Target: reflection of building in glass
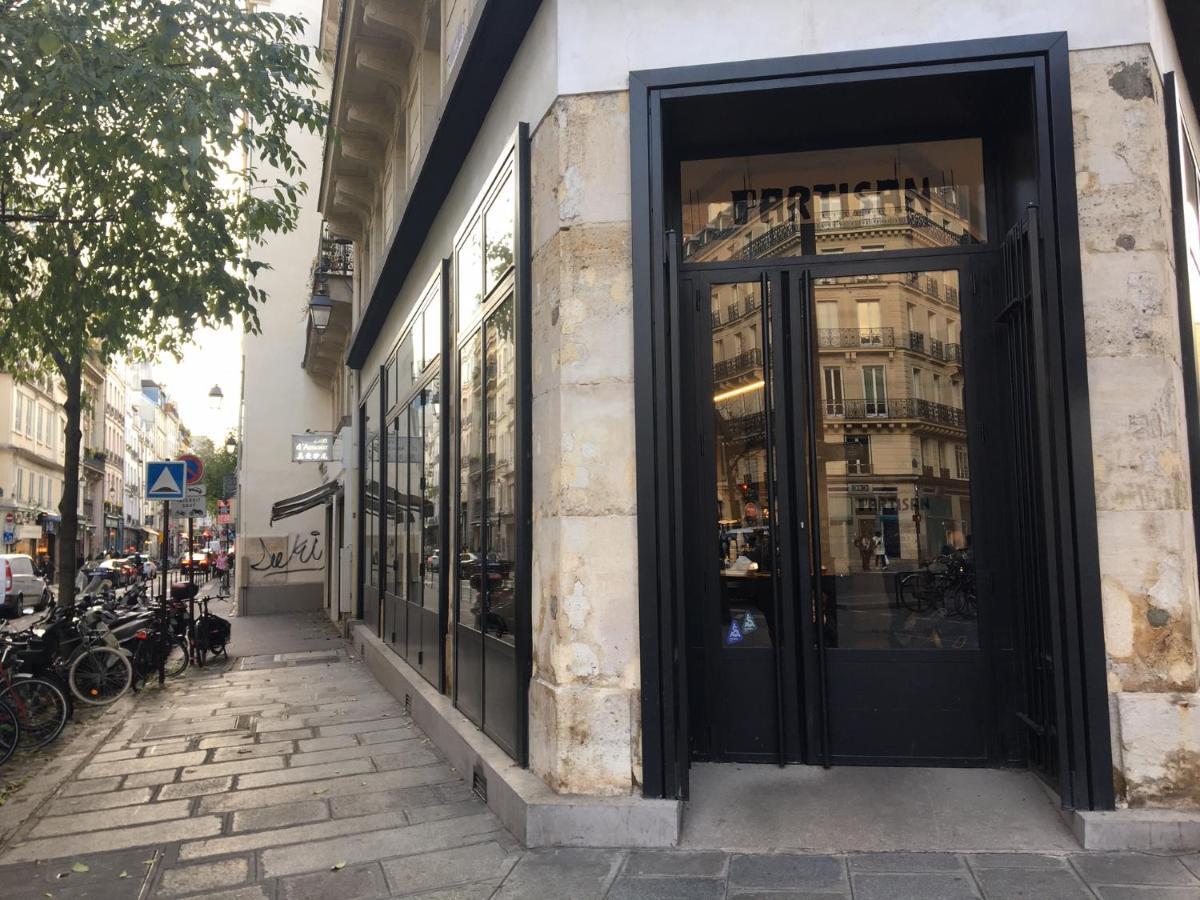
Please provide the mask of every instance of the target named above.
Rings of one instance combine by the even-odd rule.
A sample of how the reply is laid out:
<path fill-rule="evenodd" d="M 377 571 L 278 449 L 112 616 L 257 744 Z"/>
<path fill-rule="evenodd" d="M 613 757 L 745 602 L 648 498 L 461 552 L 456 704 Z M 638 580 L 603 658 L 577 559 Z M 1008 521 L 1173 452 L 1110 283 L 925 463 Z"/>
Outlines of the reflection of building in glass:
<path fill-rule="evenodd" d="M 946 548 L 963 549 L 970 530 L 969 470 L 965 424 L 960 312 L 957 271 L 817 279 L 813 287 L 823 432 L 817 451 L 824 456 L 817 472 L 823 477 L 827 518 L 822 528 L 822 560 L 831 575 L 867 569 L 874 565 L 872 539 L 878 532 L 890 562 L 914 564 L 934 558 Z"/>
<path fill-rule="evenodd" d="M 978 141 L 966 140 L 840 150 L 834 155 L 821 151 L 684 162 L 683 259 L 689 262 L 757 259 L 855 251 L 948 247 L 982 241 L 985 235 L 981 146 Z"/>

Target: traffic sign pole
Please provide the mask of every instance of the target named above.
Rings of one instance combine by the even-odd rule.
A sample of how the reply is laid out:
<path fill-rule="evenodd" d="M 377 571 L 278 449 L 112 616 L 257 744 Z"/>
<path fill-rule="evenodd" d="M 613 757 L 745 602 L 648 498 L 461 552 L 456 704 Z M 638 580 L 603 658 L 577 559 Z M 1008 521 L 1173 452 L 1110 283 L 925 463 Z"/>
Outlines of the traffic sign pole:
<path fill-rule="evenodd" d="M 163 501 L 163 524 L 161 558 L 162 564 L 162 583 L 163 587 L 162 602 L 160 609 L 160 637 L 159 686 L 164 685 L 166 676 L 165 667 L 167 650 L 169 646 L 167 633 L 168 629 L 168 570 L 169 562 L 168 551 L 170 515 L 170 501 Z"/>

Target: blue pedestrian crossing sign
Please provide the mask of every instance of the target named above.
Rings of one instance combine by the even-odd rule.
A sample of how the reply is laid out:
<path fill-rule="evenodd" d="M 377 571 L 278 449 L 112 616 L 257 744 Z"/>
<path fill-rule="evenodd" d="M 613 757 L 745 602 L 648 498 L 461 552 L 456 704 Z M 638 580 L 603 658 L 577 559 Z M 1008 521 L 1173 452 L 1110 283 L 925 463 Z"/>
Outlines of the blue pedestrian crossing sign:
<path fill-rule="evenodd" d="M 186 462 L 180 461 L 147 461 L 145 476 L 146 492 L 144 497 L 148 500 L 181 500 L 185 498 L 186 472 Z"/>

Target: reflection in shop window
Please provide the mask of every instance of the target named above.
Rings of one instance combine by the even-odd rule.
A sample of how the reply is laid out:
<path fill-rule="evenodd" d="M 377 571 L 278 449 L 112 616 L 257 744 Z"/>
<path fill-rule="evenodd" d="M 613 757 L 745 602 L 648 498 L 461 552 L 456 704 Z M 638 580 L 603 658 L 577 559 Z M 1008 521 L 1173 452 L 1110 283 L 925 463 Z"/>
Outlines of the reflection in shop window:
<path fill-rule="evenodd" d="M 835 253 L 924 248 L 952 248 L 987 240 L 981 139 L 954 140 L 688 161 L 681 163 L 683 252 L 685 261 L 705 262 Z"/>
<path fill-rule="evenodd" d="M 836 342 L 818 337 L 817 353 L 825 400 L 817 407 L 817 509 L 825 636 L 830 647 L 860 649 L 974 649 L 978 647 L 966 418 L 961 402 L 964 373 L 961 353 L 949 353 L 936 338 L 914 339 L 913 323 L 919 322 L 933 334 L 958 335 L 957 271 L 879 275 L 870 285 L 881 331 L 895 334 L 894 342 L 876 347 L 860 343 L 852 358 Z M 834 305 L 842 316 L 859 316 L 862 282 L 850 277 L 817 279 L 815 302 Z M 861 396 L 847 396 L 838 403 L 834 378 L 848 386 L 862 385 Z"/>

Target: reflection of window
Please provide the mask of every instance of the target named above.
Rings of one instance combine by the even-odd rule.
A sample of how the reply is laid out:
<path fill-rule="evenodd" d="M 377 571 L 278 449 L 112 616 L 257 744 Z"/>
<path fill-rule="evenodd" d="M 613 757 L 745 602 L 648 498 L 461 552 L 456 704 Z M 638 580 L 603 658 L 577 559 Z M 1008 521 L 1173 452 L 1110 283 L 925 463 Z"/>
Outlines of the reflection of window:
<path fill-rule="evenodd" d="M 845 451 L 847 466 L 847 473 L 851 475 L 860 475 L 871 474 L 870 441 L 869 435 L 847 435 L 845 439 Z"/>
<path fill-rule="evenodd" d="M 881 328 L 881 308 L 878 300 L 859 300 L 857 304 L 857 312 L 858 326 L 861 331 L 877 330 Z"/>
<path fill-rule="evenodd" d="M 826 415 L 831 416 L 841 416 L 845 414 L 842 375 L 841 368 L 824 368 L 824 391 Z"/>
<path fill-rule="evenodd" d="M 817 325 L 819 329 L 831 330 L 838 328 L 838 306 L 836 301 L 822 301 L 817 303 Z"/>
<path fill-rule="evenodd" d="M 922 371 L 917 368 L 912 368 L 912 374 L 913 396 L 916 399 L 925 399 L 924 388 L 923 384 Z"/>
<path fill-rule="evenodd" d="M 940 375 L 934 374 L 932 377 L 932 394 L 930 399 L 939 404 L 943 403 L 942 382 Z"/>
<path fill-rule="evenodd" d="M 969 464 L 967 450 L 965 446 L 961 445 L 956 445 L 954 449 L 955 457 L 956 477 L 964 480 L 969 478 Z"/>
<path fill-rule="evenodd" d="M 865 407 L 865 415 L 872 417 L 887 415 L 887 403 L 884 372 L 883 366 L 865 366 L 862 371 Z"/>

